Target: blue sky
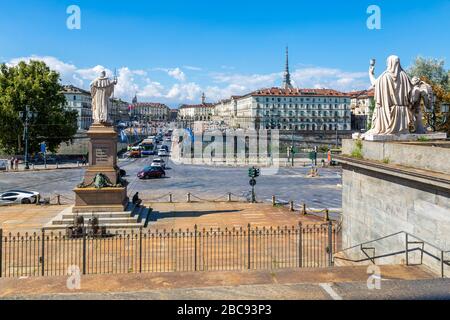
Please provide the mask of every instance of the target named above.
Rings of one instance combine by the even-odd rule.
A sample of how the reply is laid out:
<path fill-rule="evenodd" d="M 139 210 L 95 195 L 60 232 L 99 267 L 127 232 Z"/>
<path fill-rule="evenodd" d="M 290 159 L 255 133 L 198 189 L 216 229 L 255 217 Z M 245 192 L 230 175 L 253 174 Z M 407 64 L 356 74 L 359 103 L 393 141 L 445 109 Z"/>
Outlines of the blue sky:
<path fill-rule="evenodd" d="M 406 69 L 417 55 L 447 59 L 450 51 L 450 0 L 408 1 L 404 0 L 304 1 L 253 1 L 237 0 L 209 1 L 149 0 L 145 1 L 67 0 L 3 0 L 0 15 L 0 61 L 14 64 L 19 60 L 33 58 L 43 60 L 61 73 L 63 82 L 85 87 L 101 69 L 118 70 L 120 83 L 116 94 L 128 100 L 137 91 L 140 101 L 160 101 L 175 106 L 181 103 L 198 102 L 203 91 L 211 101 L 248 92 L 258 88 L 280 85 L 284 62 L 284 47 L 289 44 L 291 68 L 296 87 L 328 87 L 341 90 L 365 89 L 368 85 L 367 69 L 370 57 L 378 60 L 378 73 L 384 69 L 386 57 L 391 54 L 399 54 Z M 373 3 L 381 8 L 382 30 L 370 30 L 366 27 L 367 9 Z M 69 5 L 78 5 L 81 10 L 81 30 L 69 30 L 66 26 L 67 15 L 66 10 Z"/>

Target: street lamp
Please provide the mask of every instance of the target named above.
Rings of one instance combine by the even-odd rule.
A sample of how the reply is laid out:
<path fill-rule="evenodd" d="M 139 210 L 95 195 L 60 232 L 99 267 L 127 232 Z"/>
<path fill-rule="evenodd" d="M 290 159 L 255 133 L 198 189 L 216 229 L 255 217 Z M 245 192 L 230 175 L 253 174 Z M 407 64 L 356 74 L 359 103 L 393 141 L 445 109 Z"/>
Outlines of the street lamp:
<path fill-rule="evenodd" d="M 28 135 L 28 131 L 29 121 L 33 118 L 37 116 L 37 113 L 33 112 L 30 111 L 30 107 L 26 105 L 26 111 L 24 112 L 19 112 L 20 117 L 24 123 L 24 132 L 25 148 L 25 153 L 24 157 L 25 163 L 25 170 L 29 170 L 30 169 L 29 165 L 28 152 L 28 142 L 29 138 Z"/>

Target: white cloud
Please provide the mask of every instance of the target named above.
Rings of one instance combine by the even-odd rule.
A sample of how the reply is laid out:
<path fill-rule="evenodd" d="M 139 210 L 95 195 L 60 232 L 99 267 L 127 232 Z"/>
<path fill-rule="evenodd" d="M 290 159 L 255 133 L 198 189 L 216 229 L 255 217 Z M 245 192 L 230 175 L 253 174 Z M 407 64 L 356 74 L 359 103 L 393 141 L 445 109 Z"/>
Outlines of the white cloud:
<path fill-rule="evenodd" d="M 115 93 L 116 97 L 129 101 L 137 94 L 140 101 L 146 101 L 161 102 L 170 104 L 191 103 L 199 103 L 203 92 L 205 92 L 208 101 L 213 102 L 235 95 L 242 95 L 258 89 L 282 85 L 282 72 L 262 74 L 247 74 L 235 73 L 227 66 L 228 71 L 223 71 L 215 73 L 205 73 L 205 83 L 187 82 L 187 76 L 180 67 L 170 69 L 156 68 L 149 70 L 162 71 L 170 77 L 170 79 L 164 79 L 164 85 L 156 79 L 150 77 L 146 71 L 139 69 L 131 69 L 127 67 L 122 67 L 117 70 L 118 82 Z M 294 85 L 303 88 L 329 88 L 344 91 L 349 91 L 369 88 L 369 83 L 367 72 L 348 72 L 338 69 L 306 66 L 295 69 L 292 73 L 292 80 Z M 115 72 L 101 65 L 80 68 L 71 63 L 64 62 L 54 57 L 48 56 L 30 56 L 10 60 L 9 65 L 17 65 L 19 61 L 42 60 L 52 69 L 60 73 L 62 84 L 72 84 L 88 90 L 90 82 L 91 83 L 104 69 L 111 78 Z M 184 66 L 184 70 L 201 71 L 200 67 Z"/>
<path fill-rule="evenodd" d="M 179 68 L 177 67 L 178 68 L 168 70 L 167 72 L 169 76 L 173 77 L 175 79 L 180 81 L 184 81 L 186 80 L 186 76 L 184 72 Z"/>
<path fill-rule="evenodd" d="M 202 71 L 203 69 L 199 67 L 186 65 L 187 66 L 183 66 L 184 69 L 194 71 Z"/>
<path fill-rule="evenodd" d="M 187 100 L 192 102 L 198 100 L 198 97 L 201 95 L 202 91 L 201 87 L 197 84 L 192 82 L 191 83 L 175 84 L 172 87 L 166 95 L 166 98 L 181 101 Z"/>

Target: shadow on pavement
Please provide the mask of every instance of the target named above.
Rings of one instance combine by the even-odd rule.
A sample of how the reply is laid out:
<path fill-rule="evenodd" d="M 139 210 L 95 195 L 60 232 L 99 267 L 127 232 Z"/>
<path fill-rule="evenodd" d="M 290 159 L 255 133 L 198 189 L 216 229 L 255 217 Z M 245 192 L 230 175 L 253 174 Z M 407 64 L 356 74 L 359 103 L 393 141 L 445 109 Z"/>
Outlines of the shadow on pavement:
<path fill-rule="evenodd" d="M 193 217 L 191 218 L 200 217 L 206 215 L 214 214 L 231 213 L 241 212 L 243 210 L 216 210 L 214 211 L 188 211 L 166 212 L 167 213 L 159 212 L 155 212 L 151 213 L 149 220 L 149 222 L 155 222 L 162 219 L 173 218 L 188 218 Z"/>

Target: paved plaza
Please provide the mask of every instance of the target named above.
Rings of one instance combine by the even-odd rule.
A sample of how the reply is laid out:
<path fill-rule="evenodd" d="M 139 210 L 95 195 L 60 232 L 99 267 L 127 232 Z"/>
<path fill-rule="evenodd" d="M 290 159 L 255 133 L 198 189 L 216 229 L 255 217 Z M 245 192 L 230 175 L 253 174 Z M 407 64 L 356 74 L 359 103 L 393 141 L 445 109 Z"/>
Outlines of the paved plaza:
<path fill-rule="evenodd" d="M 120 167 L 126 170 L 128 175 L 126 178 L 129 182 L 128 193 L 132 196 L 135 192 L 139 192 L 144 200 L 151 200 L 157 198 L 167 200 L 167 193 L 173 193 L 174 201 L 182 202 L 186 201 L 186 195 L 189 191 L 194 196 L 205 200 L 226 199 L 228 193 L 232 193 L 234 200 L 248 200 L 250 189 L 247 168 L 219 167 L 184 165 L 176 165 L 170 161 L 167 172 L 167 178 L 158 180 L 138 180 L 136 176 L 138 171 L 151 164 L 152 158 L 143 158 L 141 159 L 123 160 L 119 162 Z M 310 208 L 341 208 L 341 170 L 337 168 L 327 168 L 319 169 L 320 176 L 315 178 L 308 178 L 309 168 L 299 167 L 301 168 L 280 168 L 276 175 L 262 176 L 257 179 L 256 194 L 259 202 L 270 202 L 272 195 L 276 195 L 278 200 L 283 202 L 294 201 L 299 205 L 304 201 Z M 85 172 L 84 168 L 66 170 L 53 170 L 33 172 L 0 173 L 0 192 L 16 189 L 22 189 L 39 191 L 44 198 L 51 198 L 54 202 L 57 194 L 61 194 L 63 203 L 69 204 L 74 201 L 73 188 L 82 181 Z"/>
<path fill-rule="evenodd" d="M 100 300 L 108 299 L 123 300 L 159 300 L 163 299 L 186 300 L 206 299 L 229 300 L 254 299 L 262 300 L 281 299 L 285 300 L 306 299 L 318 299 L 323 300 L 344 299 L 445 299 L 449 298 L 448 281 L 434 280 L 434 276 L 421 267 L 391 266 L 381 266 L 382 281 L 380 290 L 369 290 L 367 286 L 367 267 L 346 267 L 322 269 L 302 269 L 302 273 L 295 269 L 290 269 L 271 271 L 174 273 L 85 276 L 81 277 L 81 290 L 68 290 L 67 285 L 67 277 L 11 279 L 0 279 L 0 299 L 43 299 L 54 300 L 89 299 Z"/>

